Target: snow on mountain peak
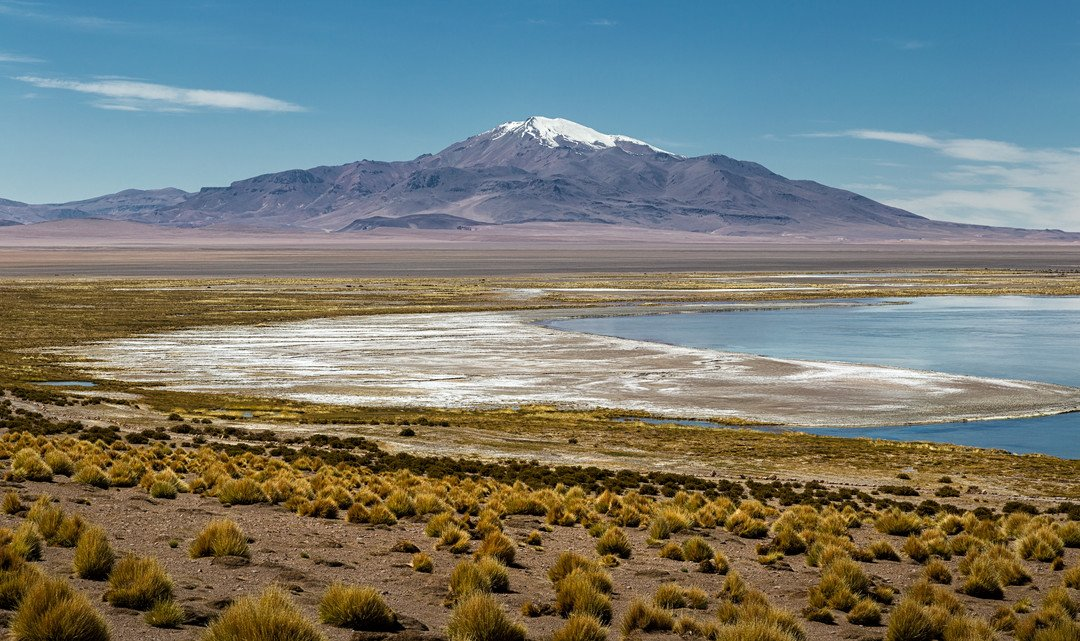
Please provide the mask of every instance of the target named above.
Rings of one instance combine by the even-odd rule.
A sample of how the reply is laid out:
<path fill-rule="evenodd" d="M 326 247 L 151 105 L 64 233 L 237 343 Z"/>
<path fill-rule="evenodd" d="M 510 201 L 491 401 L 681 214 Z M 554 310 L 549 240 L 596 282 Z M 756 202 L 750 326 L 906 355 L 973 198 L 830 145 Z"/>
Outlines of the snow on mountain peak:
<path fill-rule="evenodd" d="M 659 153 L 673 155 L 642 141 L 627 136 L 605 134 L 567 119 L 533 116 L 524 121 L 514 121 L 505 123 L 490 131 L 495 140 L 508 136 L 529 137 L 537 140 L 540 144 L 552 148 L 574 144 L 582 145 L 595 149 L 621 147 L 620 143 L 645 147 Z"/>

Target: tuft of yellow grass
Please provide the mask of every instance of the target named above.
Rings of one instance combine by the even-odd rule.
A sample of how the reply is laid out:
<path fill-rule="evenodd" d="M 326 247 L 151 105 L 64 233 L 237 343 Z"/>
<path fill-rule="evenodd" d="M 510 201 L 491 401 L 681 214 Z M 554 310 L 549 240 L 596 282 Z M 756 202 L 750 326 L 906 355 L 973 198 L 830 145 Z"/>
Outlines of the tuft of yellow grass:
<path fill-rule="evenodd" d="M 142 557 L 132 554 L 128 554 L 116 562 L 109 576 L 109 588 L 105 594 L 105 599 L 114 606 L 142 610 L 148 610 L 161 601 L 167 601 L 173 599 L 173 582 L 160 563 L 154 557 Z"/>
<path fill-rule="evenodd" d="M 220 617 L 209 626 L 201 641 L 241 641 L 257 639 L 261 641 L 325 641 L 325 636 L 302 613 L 285 592 L 276 587 L 269 587 L 257 598 L 249 596 L 241 598 L 223 612 Z"/>
<path fill-rule="evenodd" d="M 92 526 L 82 532 L 75 547 L 73 558 L 73 570 L 79 578 L 94 580 L 103 580 L 107 578 L 115 561 L 115 555 L 108 540 L 108 536 L 103 528 Z"/>
<path fill-rule="evenodd" d="M 246 558 L 250 558 L 250 553 L 247 538 L 241 529 L 234 521 L 227 519 L 218 519 L 210 522 L 193 541 L 189 548 L 189 553 L 192 558 L 234 556 Z"/>
<path fill-rule="evenodd" d="M 42 577 L 27 591 L 10 623 L 11 638 L 15 641 L 109 641 L 110 635 L 106 622 L 85 596 L 77 592 L 62 579 Z"/>
<path fill-rule="evenodd" d="M 512 620 L 491 596 L 483 593 L 474 593 L 460 600 L 453 609 L 447 627 L 447 637 L 449 641 L 525 641 L 527 629 L 520 623 Z"/>
<path fill-rule="evenodd" d="M 397 617 L 377 591 L 371 587 L 346 585 L 341 583 L 333 583 L 327 589 L 319 602 L 319 617 L 321 622 L 338 627 L 363 631 L 385 631 L 394 629 L 397 625 Z"/>

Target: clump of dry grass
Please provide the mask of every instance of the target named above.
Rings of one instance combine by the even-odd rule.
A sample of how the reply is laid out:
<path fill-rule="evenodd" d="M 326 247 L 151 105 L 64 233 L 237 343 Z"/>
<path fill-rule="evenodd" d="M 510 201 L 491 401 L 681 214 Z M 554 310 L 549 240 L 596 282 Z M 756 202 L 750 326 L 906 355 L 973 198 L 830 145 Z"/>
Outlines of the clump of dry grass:
<path fill-rule="evenodd" d="M 947 585 L 952 582 L 952 574 L 948 566 L 941 559 L 932 559 L 927 564 L 924 570 L 924 576 L 933 583 Z"/>
<path fill-rule="evenodd" d="M 1013 631 L 1017 641 L 1071 641 L 1080 637 L 1080 623 L 1076 620 L 1080 612 L 1080 602 L 1073 598 L 1066 586 L 1057 586 L 1047 591 L 1037 611 L 1015 622 Z"/>
<path fill-rule="evenodd" d="M 186 620 L 186 614 L 182 608 L 172 601 L 159 601 L 144 614 L 144 619 L 148 625 L 155 628 L 174 629 L 180 627 Z"/>
<path fill-rule="evenodd" d="M 36 449 L 30 448 L 24 448 L 17 451 L 12 458 L 11 473 L 13 480 L 20 481 L 30 481 L 47 482 L 52 480 L 53 471 L 42 458 Z"/>
<path fill-rule="evenodd" d="M 785 525 L 778 528 L 774 527 L 774 536 L 768 548 L 784 555 L 796 555 L 805 552 L 808 546 L 805 538 L 797 532 L 794 526 L 790 525 Z"/>
<path fill-rule="evenodd" d="M 80 464 L 72 480 L 78 483 L 102 489 L 107 489 L 110 485 L 109 478 L 99 466 L 89 463 Z"/>
<path fill-rule="evenodd" d="M 350 586 L 339 583 L 334 583 L 328 587 L 319 603 L 319 618 L 322 623 L 353 630 L 374 631 L 382 631 L 394 629 L 397 625 L 397 617 L 377 591 L 369 587 Z"/>
<path fill-rule="evenodd" d="M 561 579 L 556 585 L 555 611 L 565 618 L 577 613 L 594 617 L 605 625 L 611 622 L 612 606 L 609 594 L 610 577 L 605 580 L 601 570 L 578 569 Z"/>
<path fill-rule="evenodd" d="M 947 621 L 942 631 L 942 638 L 947 641 L 984 641 L 998 638 L 994 626 L 984 620 L 969 616 L 952 616 Z"/>
<path fill-rule="evenodd" d="M 737 598 L 729 598 L 721 603 L 716 615 L 719 625 L 711 637 L 720 641 L 741 641 L 749 639 L 760 639 L 770 641 L 804 641 L 806 637 L 805 631 L 791 613 L 771 605 L 763 593 L 745 586 L 739 591 L 725 591 L 728 596 L 741 592 Z"/>
<path fill-rule="evenodd" d="M 887 625 L 885 641 L 933 641 L 937 636 L 937 631 L 930 613 L 926 608 L 917 602 L 905 599 L 891 612 Z"/>
<path fill-rule="evenodd" d="M 1080 522 L 1074 521 L 1062 524 L 1057 529 L 1057 534 L 1061 539 L 1065 548 L 1080 548 Z"/>
<path fill-rule="evenodd" d="M 133 554 L 128 554 L 116 562 L 109 576 L 109 588 L 105 594 L 105 599 L 114 606 L 147 611 L 159 602 L 173 599 L 173 582 L 156 558 L 137 556 Z"/>
<path fill-rule="evenodd" d="M 73 570 L 78 577 L 91 580 L 103 580 L 107 578 L 115 561 L 115 555 L 110 545 L 105 530 L 96 526 L 85 529 L 80 536 L 73 555 Z"/>
<path fill-rule="evenodd" d="M 875 560 L 880 560 L 899 561 L 900 557 L 891 543 L 885 540 L 876 540 L 867 547 L 868 554 Z"/>
<path fill-rule="evenodd" d="M 14 491 L 9 491 L 4 495 L 0 509 L 4 514 L 11 515 L 17 514 L 25 509 L 25 508 L 18 493 Z"/>
<path fill-rule="evenodd" d="M 36 566 L 26 562 L 23 558 L 11 551 L 10 546 L 0 547 L 0 609 L 11 610 L 16 609 L 29 589 L 39 581 L 42 575 Z"/>
<path fill-rule="evenodd" d="M 477 561 L 463 560 L 451 572 L 449 583 L 450 599 L 455 601 L 476 592 L 482 593 L 503 592 L 509 590 L 509 575 L 507 569 L 496 560 L 490 557 L 485 557 Z"/>
<path fill-rule="evenodd" d="M 678 561 L 684 561 L 685 559 L 682 547 L 677 543 L 673 541 L 670 541 L 661 547 L 659 554 L 660 558 L 663 558 Z"/>
<path fill-rule="evenodd" d="M 762 519 L 754 516 L 755 511 L 745 509 L 743 505 L 734 512 L 725 520 L 724 525 L 725 529 L 734 534 L 743 538 L 747 538 L 756 539 L 765 537 L 768 533 L 769 528 Z"/>
<path fill-rule="evenodd" d="M 247 538 L 239 527 L 234 521 L 227 519 L 213 520 L 204 528 L 191 544 L 189 548 L 189 555 L 193 558 L 233 556 L 246 558 L 250 557 L 249 548 Z"/>
<path fill-rule="evenodd" d="M 1076 565 L 1064 571 L 1062 579 L 1065 586 L 1070 588 L 1080 590 L 1080 565 Z"/>
<path fill-rule="evenodd" d="M 819 584 L 812 591 L 817 591 L 821 596 L 823 600 L 830 608 L 847 612 L 851 610 L 860 600 L 870 594 L 871 582 L 859 564 L 847 557 L 840 557 L 831 561 L 823 570 Z"/>
<path fill-rule="evenodd" d="M 75 467 L 71 457 L 65 452 L 55 449 L 51 449 L 44 454 L 44 461 L 48 467 L 52 469 L 53 474 L 69 477 L 74 473 Z"/>
<path fill-rule="evenodd" d="M 595 562 L 575 552 L 565 551 L 558 556 L 555 562 L 548 570 L 548 576 L 549 580 L 556 584 L 575 570 L 580 569 L 592 569 L 597 567 Z"/>
<path fill-rule="evenodd" d="M 410 564 L 414 571 L 424 573 L 432 573 L 434 569 L 434 562 L 429 554 L 422 552 L 418 552 L 413 555 Z"/>
<path fill-rule="evenodd" d="M 448 527 L 441 532 L 437 546 L 438 548 L 447 550 L 453 554 L 463 554 L 469 551 L 471 544 L 471 538 L 465 530 L 455 525 Z"/>
<path fill-rule="evenodd" d="M 689 538 L 683 543 L 682 550 L 682 555 L 685 560 L 697 563 L 700 563 L 714 557 L 715 552 L 711 546 L 700 536 L 694 536 Z"/>
<path fill-rule="evenodd" d="M 25 521 L 16 528 L 13 534 L 10 544 L 12 551 L 19 556 L 28 561 L 36 561 L 41 559 L 44 545 L 44 540 L 37 525 L 30 521 Z"/>
<path fill-rule="evenodd" d="M 447 627 L 447 637 L 449 641 L 525 641 L 527 631 L 523 625 L 510 619 L 508 615 L 490 595 L 479 593 L 474 593 L 460 600 L 453 609 Z"/>
<path fill-rule="evenodd" d="M 239 641 L 253 639 L 261 641 L 325 641 L 325 636 L 301 612 L 287 595 L 275 586 L 265 590 L 258 598 L 248 597 L 241 598 L 223 612 L 220 617 L 209 626 L 201 641 Z"/>
<path fill-rule="evenodd" d="M 1015 552 L 1004 545 L 997 545 L 984 551 L 972 550 L 958 565 L 959 570 L 967 576 L 960 589 L 966 594 L 980 598 L 1001 598 L 1005 586 L 1022 584 L 1030 580 L 1030 576 Z"/>
<path fill-rule="evenodd" d="M 671 609 L 678 609 L 687 607 L 687 600 L 685 590 L 676 583 L 670 582 L 659 585 L 654 595 L 654 603 L 662 608 Z"/>
<path fill-rule="evenodd" d="M 82 517 L 66 515 L 61 507 L 53 503 L 53 498 L 45 494 L 38 498 L 30 508 L 26 515 L 27 520 L 37 525 L 41 535 L 48 543 L 65 547 L 72 547 L 77 540 L 79 532 L 83 525 Z"/>
<path fill-rule="evenodd" d="M 632 552 L 632 548 L 628 537 L 622 529 L 617 527 L 613 527 L 606 530 L 596 543 L 596 549 L 598 554 L 603 555 L 611 554 L 621 559 L 626 559 L 630 558 Z"/>
<path fill-rule="evenodd" d="M 494 558 L 505 565 L 512 565 L 515 559 L 516 553 L 516 547 L 513 541 L 499 530 L 491 530 L 483 539 L 475 554 L 478 558 L 486 556 Z"/>
<path fill-rule="evenodd" d="M 637 631 L 648 632 L 665 631 L 672 630 L 674 626 L 674 618 L 670 611 L 638 598 L 632 601 L 625 614 L 621 626 L 621 631 L 624 637 L 628 637 Z"/>
<path fill-rule="evenodd" d="M 583 614 L 571 614 L 565 624 L 553 634 L 552 641 L 606 641 L 607 633 L 601 622 L 594 617 Z"/>
<path fill-rule="evenodd" d="M 1024 559 L 1046 562 L 1051 562 L 1063 555 L 1064 549 L 1064 542 L 1052 526 L 1046 525 L 1031 530 L 1017 541 L 1017 550 Z"/>
<path fill-rule="evenodd" d="M 420 548 L 412 542 L 406 539 L 401 539 L 391 547 L 391 552 L 410 553 L 415 553 L 420 551 Z"/>
<path fill-rule="evenodd" d="M 246 477 L 238 479 L 229 479 L 220 484 L 217 490 L 217 497 L 222 505 L 247 505 L 263 502 L 267 499 L 258 482 Z"/>
<path fill-rule="evenodd" d="M 136 486 L 139 482 L 145 473 L 146 469 L 142 462 L 131 456 L 116 460 L 109 468 L 108 476 L 109 484 L 116 487 L 126 488 Z"/>
<path fill-rule="evenodd" d="M 174 484 L 164 481 L 155 481 L 149 490 L 150 497 L 161 499 L 175 499 L 178 494 L 178 490 Z"/>
<path fill-rule="evenodd" d="M 869 598 L 862 598 L 852 607 L 848 613 L 848 621 L 856 625 L 865 626 L 880 626 L 882 615 L 881 609 L 876 602 Z"/>
<path fill-rule="evenodd" d="M 726 555 L 722 552 L 716 552 L 713 556 L 700 562 L 697 571 L 708 574 L 726 574 L 730 568 L 730 563 Z"/>
<path fill-rule="evenodd" d="M 657 541 L 667 539 L 673 534 L 680 532 L 690 527 L 693 519 L 685 511 L 677 506 L 668 505 L 658 510 L 649 525 L 649 538 Z"/>
<path fill-rule="evenodd" d="M 907 536 L 920 533 L 925 526 L 922 518 L 916 514 L 902 511 L 897 508 L 892 508 L 879 514 L 874 523 L 876 529 L 883 534 L 899 536 Z"/>
<path fill-rule="evenodd" d="M 27 591 L 10 623 L 11 638 L 15 641 L 107 641 L 110 637 L 108 628 L 103 618 L 83 595 L 75 591 L 63 579 L 42 577 Z"/>

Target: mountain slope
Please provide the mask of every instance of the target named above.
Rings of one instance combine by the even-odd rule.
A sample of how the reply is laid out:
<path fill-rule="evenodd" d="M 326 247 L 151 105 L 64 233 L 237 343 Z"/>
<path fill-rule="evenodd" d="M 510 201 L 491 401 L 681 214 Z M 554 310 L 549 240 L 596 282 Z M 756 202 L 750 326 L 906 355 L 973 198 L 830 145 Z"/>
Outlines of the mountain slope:
<path fill-rule="evenodd" d="M 405 162 L 362 161 L 339 166 L 299 169 L 263 175 L 190 194 L 177 190 L 129 191 L 81 202 L 47 206 L 0 202 L 0 217 L 20 222 L 91 216 L 172 226 L 362 231 L 385 226 L 426 229 L 467 229 L 476 225 L 508 225 L 541 221 L 596 223 L 736 236 L 849 239 L 1080 239 L 1064 232 L 1018 230 L 933 221 L 846 191 L 807 181 L 785 179 L 758 164 L 718 155 L 684 158 L 630 137 L 605 134 L 568 120 L 534 117 L 504 124 L 443 149 Z"/>

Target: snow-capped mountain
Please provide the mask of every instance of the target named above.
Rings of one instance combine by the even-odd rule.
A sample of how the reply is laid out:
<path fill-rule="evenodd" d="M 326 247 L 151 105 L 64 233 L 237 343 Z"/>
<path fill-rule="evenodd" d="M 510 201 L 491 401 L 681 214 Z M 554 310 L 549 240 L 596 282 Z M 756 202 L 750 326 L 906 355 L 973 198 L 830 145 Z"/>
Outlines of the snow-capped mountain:
<path fill-rule="evenodd" d="M 999 239 L 1074 239 L 1078 236 L 1061 232 L 1006 229 L 934 221 L 871 200 L 854 193 L 803 180 L 788 180 L 758 164 L 716 155 L 684 158 L 629 136 L 606 134 L 569 120 L 536 116 L 505 123 L 439 151 L 404 162 L 361 161 L 343 165 L 288 170 L 188 193 L 177 190 L 129 191 L 75 203 L 36 206 L 0 200 L 0 219 L 23 223 L 62 218 L 96 217 L 172 226 L 359 231 L 386 226 L 439 229 L 554 221 L 566 223 L 584 222 L 740 236 L 805 238 L 902 239 L 992 238 Z"/>
<path fill-rule="evenodd" d="M 641 153 L 645 150 L 661 153 L 668 153 L 640 140 L 626 136 L 604 134 L 583 125 L 565 119 L 534 116 L 524 121 L 514 121 L 503 124 L 481 135 L 490 135 L 493 141 L 508 137 L 530 138 L 549 148 L 582 146 L 591 150 L 614 147 L 618 147 L 630 153 Z"/>

